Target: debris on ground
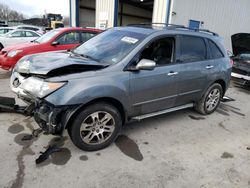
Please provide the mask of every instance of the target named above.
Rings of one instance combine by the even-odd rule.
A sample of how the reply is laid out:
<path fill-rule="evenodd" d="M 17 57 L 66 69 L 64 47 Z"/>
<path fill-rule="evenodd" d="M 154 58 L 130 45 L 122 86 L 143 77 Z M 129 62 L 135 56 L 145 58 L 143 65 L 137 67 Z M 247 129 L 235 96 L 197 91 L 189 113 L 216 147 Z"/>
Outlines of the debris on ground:
<path fill-rule="evenodd" d="M 37 137 L 44 131 L 40 128 L 33 130 L 32 135 L 35 137 Z"/>
<path fill-rule="evenodd" d="M 48 159 L 51 154 L 56 152 L 60 152 L 61 150 L 61 148 L 58 148 L 58 147 L 54 145 L 55 146 L 49 146 L 46 150 L 45 152 L 40 152 L 41 154 L 36 160 L 36 164 L 39 164 Z"/>
<path fill-rule="evenodd" d="M 21 140 L 23 141 L 32 140 L 33 136 L 34 135 L 30 134 L 28 135 L 24 135 L 22 139 Z"/>
<path fill-rule="evenodd" d="M 221 102 L 229 102 L 234 101 L 236 100 L 227 96 L 224 96 L 221 100 Z"/>

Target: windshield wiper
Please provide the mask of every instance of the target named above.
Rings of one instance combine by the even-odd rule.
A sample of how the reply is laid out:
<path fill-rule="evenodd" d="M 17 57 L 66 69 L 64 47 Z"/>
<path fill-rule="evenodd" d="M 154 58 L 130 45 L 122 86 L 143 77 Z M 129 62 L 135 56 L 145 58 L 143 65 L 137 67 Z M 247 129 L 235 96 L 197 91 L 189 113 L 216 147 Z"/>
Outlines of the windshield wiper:
<path fill-rule="evenodd" d="M 92 57 L 84 54 L 80 54 L 75 52 L 72 50 L 70 50 L 71 53 L 77 56 L 79 56 L 89 59 L 96 61 L 97 62 L 101 62 L 99 60 Z"/>

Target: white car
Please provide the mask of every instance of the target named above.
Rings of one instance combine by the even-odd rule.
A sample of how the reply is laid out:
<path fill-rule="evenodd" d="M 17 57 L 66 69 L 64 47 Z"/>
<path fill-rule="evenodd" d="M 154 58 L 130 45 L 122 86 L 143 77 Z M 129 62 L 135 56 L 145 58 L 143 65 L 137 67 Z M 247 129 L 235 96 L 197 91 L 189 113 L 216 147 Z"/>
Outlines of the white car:
<path fill-rule="evenodd" d="M 9 32 L 15 29 L 11 27 L 0 27 L 0 36 L 4 35 Z"/>
<path fill-rule="evenodd" d="M 0 51 L 3 48 L 13 45 L 14 45 L 18 44 L 32 41 L 36 39 L 41 36 L 41 34 L 31 30 L 16 29 L 16 30 L 11 31 L 6 34 L 2 36 L 0 36 Z"/>
<path fill-rule="evenodd" d="M 30 25 L 18 25 L 20 26 L 16 26 L 15 29 L 20 29 L 31 30 L 41 34 L 45 34 L 45 29 L 44 29 L 41 27 Z"/>

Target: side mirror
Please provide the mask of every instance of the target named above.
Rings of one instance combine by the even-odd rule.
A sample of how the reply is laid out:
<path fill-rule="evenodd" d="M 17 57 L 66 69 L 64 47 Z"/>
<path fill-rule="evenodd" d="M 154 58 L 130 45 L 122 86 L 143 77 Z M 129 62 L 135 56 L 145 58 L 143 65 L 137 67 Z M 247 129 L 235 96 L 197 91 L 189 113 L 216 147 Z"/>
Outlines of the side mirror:
<path fill-rule="evenodd" d="M 53 46 L 54 46 L 61 44 L 57 41 L 54 41 L 50 44 Z"/>
<path fill-rule="evenodd" d="M 148 59 L 144 59 L 140 60 L 138 64 L 136 66 L 136 70 L 153 70 L 156 66 L 156 62 L 153 61 Z"/>

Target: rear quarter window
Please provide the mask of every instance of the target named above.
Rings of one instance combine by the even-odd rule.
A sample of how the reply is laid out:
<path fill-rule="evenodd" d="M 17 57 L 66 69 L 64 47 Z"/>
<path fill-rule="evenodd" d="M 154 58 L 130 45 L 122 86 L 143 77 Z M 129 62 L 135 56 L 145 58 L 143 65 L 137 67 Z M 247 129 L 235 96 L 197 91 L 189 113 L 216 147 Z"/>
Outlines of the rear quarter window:
<path fill-rule="evenodd" d="M 224 56 L 220 49 L 219 48 L 213 41 L 209 40 L 208 39 L 208 43 L 210 50 L 210 54 L 212 55 L 210 55 L 212 59 L 216 59 L 224 57 Z"/>
<path fill-rule="evenodd" d="M 189 62 L 202 61 L 207 59 L 207 52 L 205 42 L 203 38 L 191 36 L 181 36 L 180 39 L 180 51 L 181 53 L 179 58 L 178 59 L 179 61 L 184 62 Z"/>

